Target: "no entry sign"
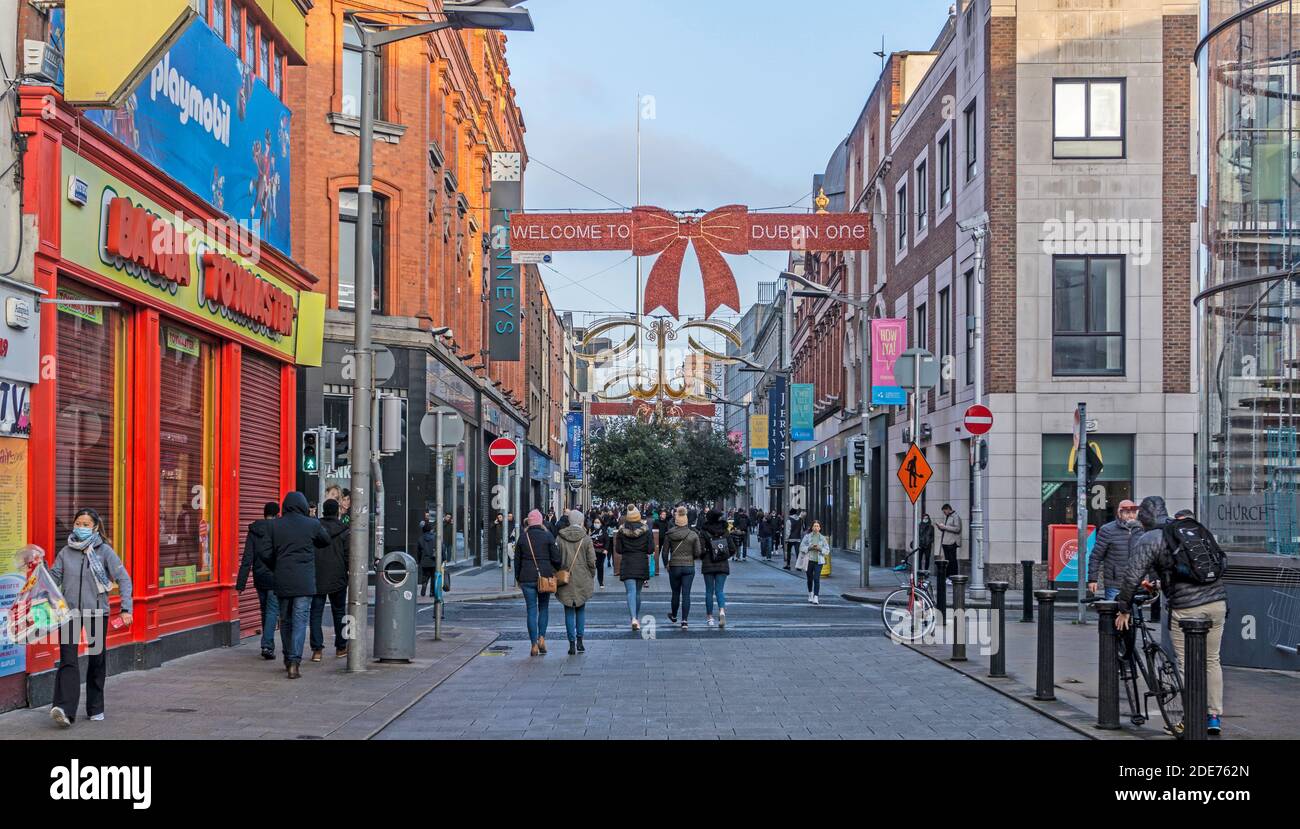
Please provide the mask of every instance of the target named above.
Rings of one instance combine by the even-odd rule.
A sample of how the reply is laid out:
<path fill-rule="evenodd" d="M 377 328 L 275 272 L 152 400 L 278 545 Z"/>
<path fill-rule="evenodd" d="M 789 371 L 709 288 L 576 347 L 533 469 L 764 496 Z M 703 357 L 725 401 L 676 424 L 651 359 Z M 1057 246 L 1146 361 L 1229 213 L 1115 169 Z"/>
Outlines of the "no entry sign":
<path fill-rule="evenodd" d="M 994 422 L 993 415 L 990 409 L 985 406 L 976 404 L 970 407 L 965 414 L 964 427 L 969 434 L 976 436 L 984 435 L 991 430 Z"/>
<path fill-rule="evenodd" d="M 498 438 L 489 445 L 489 458 L 494 465 L 503 468 L 513 465 L 519 456 L 518 448 L 514 441 L 508 438 Z"/>

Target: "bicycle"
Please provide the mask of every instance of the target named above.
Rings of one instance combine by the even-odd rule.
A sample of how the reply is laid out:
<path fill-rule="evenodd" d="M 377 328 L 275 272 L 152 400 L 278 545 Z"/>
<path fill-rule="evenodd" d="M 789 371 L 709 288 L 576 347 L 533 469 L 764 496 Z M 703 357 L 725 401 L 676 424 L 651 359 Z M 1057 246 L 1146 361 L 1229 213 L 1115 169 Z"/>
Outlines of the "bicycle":
<path fill-rule="evenodd" d="M 929 571 L 921 571 L 914 577 L 912 568 L 908 568 L 901 587 L 890 594 L 881 605 L 882 621 L 891 638 L 898 642 L 917 642 L 927 637 L 934 631 L 938 618 L 935 598 L 931 588 Z M 919 551 L 913 549 L 903 562 L 911 561 Z"/>
<path fill-rule="evenodd" d="M 1177 739 L 1182 739 L 1184 727 L 1183 683 L 1181 673 L 1173 661 L 1155 640 L 1149 627 L 1143 607 L 1155 597 L 1146 590 L 1138 590 L 1131 601 L 1131 625 L 1129 631 L 1121 631 L 1117 643 L 1117 657 L 1120 682 L 1128 702 L 1130 723 L 1139 727 L 1149 720 L 1149 701 L 1154 697 L 1166 726 L 1165 730 Z M 1140 674 L 1148 690 L 1139 696 L 1138 678 Z"/>

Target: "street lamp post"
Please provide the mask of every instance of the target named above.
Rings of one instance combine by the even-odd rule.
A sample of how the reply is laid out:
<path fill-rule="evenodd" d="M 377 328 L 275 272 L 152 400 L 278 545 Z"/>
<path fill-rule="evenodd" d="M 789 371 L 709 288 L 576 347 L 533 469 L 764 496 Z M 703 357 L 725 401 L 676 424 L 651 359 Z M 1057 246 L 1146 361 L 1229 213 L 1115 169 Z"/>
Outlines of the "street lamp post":
<path fill-rule="evenodd" d="M 368 624 L 368 561 L 371 532 L 371 497 L 373 364 L 372 320 L 374 288 L 372 249 L 374 113 L 375 105 L 374 86 L 379 50 L 389 44 L 447 29 L 483 29 L 533 31 L 532 21 L 527 10 L 512 8 L 523 0 L 445 0 L 445 20 L 398 27 L 365 21 L 355 12 L 346 12 L 345 21 L 356 29 L 362 48 L 361 98 L 355 254 L 355 307 L 354 340 L 355 379 L 351 447 L 358 456 L 353 459 L 353 515 L 349 554 L 349 589 L 348 610 L 354 634 L 348 650 L 347 671 L 363 672 L 367 665 L 366 641 Z"/>
<path fill-rule="evenodd" d="M 975 402 L 983 405 L 985 396 L 983 319 L 984 309 L 985 255 L 989 218 L 986 212 L 968 222 L 957 225 L 962 231 L 971 233 L 975 243 L 975 256 L 976 264 L 974 289 L 975 294 L 974 335 L 976 352 L 975 357 Z M 972 486 L 973 496 L 970 521 L 971 549 L 971 579 L 968 594 L 971 598 L 983 600 L 986 596 L 985 575 L 984 518 L 980 443 L 988 438 L 975 436 L 973 448 L 974 461 L 971 465 Z"/>

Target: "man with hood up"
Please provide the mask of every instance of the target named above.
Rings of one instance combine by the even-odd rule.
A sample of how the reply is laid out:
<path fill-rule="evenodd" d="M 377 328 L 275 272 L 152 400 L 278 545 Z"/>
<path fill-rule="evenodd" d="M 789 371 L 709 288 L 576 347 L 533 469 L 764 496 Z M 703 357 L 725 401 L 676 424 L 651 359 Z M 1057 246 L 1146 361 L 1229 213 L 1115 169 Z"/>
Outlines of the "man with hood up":
<path fill-rule="evenodd" d="M 1152 496 L 1142 500 L 1136 517 L 1146 531 L 1135 544 L 1117 596 L 1120 612 L 1116 620 L 1116 629 L 1127 630 L 1130 623 L 1130 608 L 1134 594 L 1149 571 L 1154 571 L 1160 580 L 1170 612 L 1170 631 L 1179 667 L 1185 672 L 1185 640 L 1179 621 L 1195 617 L 1208 619 L 1212 625 L 1207 637 L 1207 660 L 1208 732 L 1215 735 L 1221 732 L 1220 718 L 1223 710 L 1223 684 L 1220 657 L 1220 648 L 1227 615 L 1227 594 L 1221 577 L 1206 585 L 1176 576 L 1173 552 L 1165 540 L 1164 527 L 1169 521 L 1166 504 L 1162 497 Z"/>
<path fill-rule="evenodd" d="M 274 577 L 274 591 L 279 600 L 282 647 L 287 674 L 290 679 L 300 678 L 300 665 L 305 644 L 312 599 L 316 592 L 316 551 L 331 546 L 332 540 L 320 521 L 310 516 L 307 498 L 300 492 L 291 492 L 284 497 L 281 516 L 270 524 L 270 556 L 267 564 Z"/>
<path fill-rule="evenodd" d="M 310 613 L 310 640 L 313 662 L 321 662 L 324 646 L 322 622 L 325 603 L 329 602 L 333 621 L 336 658 L 346 658 L 349 644 L 343 635 L 348 582 L 350 527 L 340 521 L 340 510 L 338 502 L 331 499 L 324 503 L 321 523 L 331 540 L 330 546 L 317 552 L 316 557 L 317 592 L 312 601 Z"/>
<path fill-rule="evenodd" d="M 279 618 L 279 603 L 274 591 L 274 575 L 267 565 L 270 553 L 269 529 L 272 522 L 280 513 L 280 504 L 268 501 L 264 506 L 264 518 L 251 523 L 248 528 L 245 546 L 236 583 L 236 590 L 241 593 L 246 589 L 248 576 L 252 574 L 259 601 L 260 617 L 262 622 L 261 655 L 264 660 L 274 660 L 275 636 Z"/>

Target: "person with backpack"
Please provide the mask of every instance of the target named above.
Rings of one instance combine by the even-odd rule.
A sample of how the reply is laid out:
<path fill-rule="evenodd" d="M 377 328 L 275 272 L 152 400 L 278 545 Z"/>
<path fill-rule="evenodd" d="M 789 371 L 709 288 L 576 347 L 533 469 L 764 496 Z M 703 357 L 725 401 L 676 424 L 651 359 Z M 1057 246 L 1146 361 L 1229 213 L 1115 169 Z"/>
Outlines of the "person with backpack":
<path fill-rule="evenodd" d="M 677 508 L 674 517 L 674 526 L 665 532 L 661 554 L 669 575 L 672 593 L 671 610 L 667 618 L 673 624 L 677 624 L 679 607 L 681 611 L 681 630 L 687 630 L 691 601 L 691 591 L 696 572 L 695 562 L 702 557 L 701 542 L 697 532 L 688 526 L 689 517 L 686 508 Z"/>
<path fill-rule="evenodd" d="M 631 629 L 639 632 L 642 603 L 642 593 L 645 585 L 651 577 L 650 562 L 655 553 L 649 527 L 644 523 L 639 509 L 634 505 L 629 507 L 624 517 L 624 521 L 614 536 L 614 549 L 617 576 L 625 586 L 628 609 L 631 615 Z"/>
<path fill-rule="evenodd" d="M 712 510 L 706 516 L 699 535 L 702 560 L 701 571 L 705 584 L 706 623 L 710 628 L 715 625 L 714 608 L 715 599 L 718 606 L 717 625 L 724 629 L 726 625 L 726 602 L 724 590 L 726 579 L 730 572 L 729 560 L 733 552 L 727 529 L 727 524 L 720 512 Z"/>
<path fill-rule="evenodd" d="M 1125 498 L 1117 506 L 1116 519 L 1103 525 L 1097 531 L 1095 544 L 1087 562 L 1088 590 L 1095 594 L 1098 588 L 1098 575 L 1105 586 L 1104 601 L 1114 601 L 1120 592 L 1120 581 L 1127 568 L 1134 547 L 1145 531 L 1137 519 L 1138 504 Z"/>
<path fill-rule="evenodd" d="M 336 658 L 346 658 L 348 650 L 348 642 L 344 635 L 348 581 L 350 527 L 340 522 L 340 508 L 338 502 L 332 499 L 323 502 L 321 523 L 331 540 L 331 545 L 316 554 L 316 592 L 311 603 L 309 636 L 312 653 L 311 662 L 322 663 L 324 646 L 323 617 L 326 602 L 329 602 L 333 623 Z"/>
<path fill-rule="evenodd" d="M 1207 732 L 1213 735 L 1220 734 L 1223 709 L 1223 685 L 1220 651 L 1227 615 L 1227 593 L 1222 581 L 1225 557 L 1212 533 L 1190 516 L 1169 520 L 1164 498 L 1152 496 L 1142 500 L 1136 517 L 1146 531 L 1137 541 L 1122 579 L 1118 596 L 1119 612 L 1115 624 L 1121 632 L 1129 629 L 1131 617 L 1130 610 L 1133 597 L 1150 570 L 1157 574 L 1170 611 L 1170 632 L 1177 660 L 1186 682 L 1185 639 L 1179 621 L 1191 618 L 1208 619 L 1212 625 L 1207 637 Z"/>

